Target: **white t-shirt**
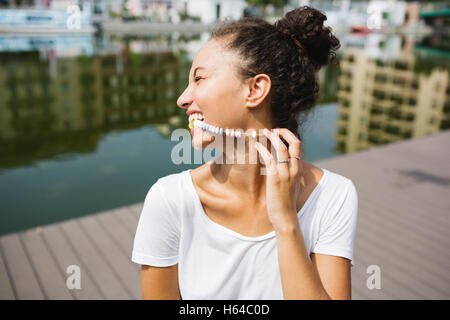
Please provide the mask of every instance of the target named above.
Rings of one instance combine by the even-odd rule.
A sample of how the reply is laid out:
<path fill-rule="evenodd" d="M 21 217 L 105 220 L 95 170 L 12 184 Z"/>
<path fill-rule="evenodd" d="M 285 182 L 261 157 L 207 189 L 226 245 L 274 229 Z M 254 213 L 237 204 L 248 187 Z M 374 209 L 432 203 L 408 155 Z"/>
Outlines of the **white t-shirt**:
<path fill-rule="evenodd" d="M 179 173 L 173 174 L 160 178 L 150 189 L 145 199 L 134 240 L 132 259 L 134 263 L 162 267 L 178 264 L 179 287 L 182 299 L 283 299 L 283 295 L 277 253 L 276 236 L 275 231 L 256 237 L 249 237 L 238 233 L 213 221 L 206 215 L 188 169 Z M 350 259 L 353 267 L 353 249 L 358 207 L 358 199 L 355 187 L 351 180 L 321 167 L 324 173 L 321 179 L 299 212 L 298 217 L 308 254 L 317 253 L 344 257 Z"/>

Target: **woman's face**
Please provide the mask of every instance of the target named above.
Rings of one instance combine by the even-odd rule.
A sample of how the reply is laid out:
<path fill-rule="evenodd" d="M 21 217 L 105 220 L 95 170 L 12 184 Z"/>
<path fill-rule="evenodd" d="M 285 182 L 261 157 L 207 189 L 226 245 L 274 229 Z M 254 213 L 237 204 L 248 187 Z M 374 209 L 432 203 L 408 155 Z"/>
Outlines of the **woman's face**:
<path fill-rule="evenodd" d="M 194 59 L 189 75 L 189 85 L 177 100 L 177 105 L 189 111 L 195 110 L 203 114 L 206 123 L 223 128 L 247 128 L 248 111 L 246 107 L 246 99 L 249 93 L 248 88 L 237 76 L 236 65 L 240 60 L 234 53 L 224 50 L 219 40 L 212 39 L 199 50 Z M 194 126 L 193 135 L 193 146 L 199 148 L 204 148 L 214 140 L 213 135 Z"/>

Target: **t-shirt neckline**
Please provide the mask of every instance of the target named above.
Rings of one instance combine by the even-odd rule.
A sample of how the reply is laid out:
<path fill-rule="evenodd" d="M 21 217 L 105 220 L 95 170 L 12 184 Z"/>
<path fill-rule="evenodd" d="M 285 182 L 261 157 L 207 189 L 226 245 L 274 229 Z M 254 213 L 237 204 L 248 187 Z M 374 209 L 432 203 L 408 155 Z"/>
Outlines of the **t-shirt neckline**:
<path fill-rule="evenodd" d="M 200 215 L 202 220 L 208 225 L 210 225 L 224 232 L 242 240 L 249 241 L 260 241 L 271 238 L 275 236 L 275 232 L 274 230 L 266 234 L 259 236 L 255 237 L 251 237 L 243 235 L 220 224 L 213 221 L 206 213 L 204 209 L 192 179 L 190 172 L 193 169 L 188 169 L 184 171 L 185 174 L 195 199 L 195 206 L 200 207 Z M 301 209 L 297 212 L 297 217 L 301 217 L 306 209 L 310 204 L 326 178 L 329 170 L 319 167 L 323 170 L 323 174 L 320 180 L 311 193 L 308 197 Z"/>

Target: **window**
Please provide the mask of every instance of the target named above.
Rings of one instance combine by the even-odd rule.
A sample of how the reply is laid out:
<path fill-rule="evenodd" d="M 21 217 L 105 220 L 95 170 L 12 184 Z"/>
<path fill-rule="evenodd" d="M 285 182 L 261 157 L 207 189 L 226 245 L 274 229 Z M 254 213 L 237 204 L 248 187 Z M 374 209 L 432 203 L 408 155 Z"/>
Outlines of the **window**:
<path fill-rule="evenodd" d="M 408 70 L 408 63 L 405 61 L 396 61 L 394 64 L 394 68 L 400 70 Z"/>

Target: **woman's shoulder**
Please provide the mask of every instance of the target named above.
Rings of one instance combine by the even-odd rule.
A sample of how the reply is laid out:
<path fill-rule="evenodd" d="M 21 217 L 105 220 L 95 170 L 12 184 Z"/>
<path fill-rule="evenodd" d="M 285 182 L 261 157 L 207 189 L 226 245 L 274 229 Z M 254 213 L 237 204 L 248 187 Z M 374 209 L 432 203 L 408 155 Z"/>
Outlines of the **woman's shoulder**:
<path fill-rule="evenodd" d="M 342 188 L 344 186 L 348 186 L 354 183 L 353 182 L 349 177 L 347 177 L 340 173 L 338 173 L 329 169 L 328 169 L 322 168 L 327 171 L 327 180 L 328 184 L 333 186 Z"/>
<path fill-rule="evenodd" d="M 187 169 L 186 170 L 160 177 L 154 184 L 152 184 L 148 191 L 144 201 L 143 212 L 145 214 L 153 219 L 166 219 L 171 218 L 175 221 L 179 221 L 180 215 L 183 212 L 190 206 L 191 195 L 187 189 L 188 183 L 186 180 L 186 175 L 189 174 Z"/>
<path fill-rule="evenodd" d="M 321 167 L 323 174 L 321 179 L 323 180 L 320 187 L 320 197 L 323 202 L 333 203 L 337 204 L 341 203 L 345 200 L 353 199 L 353 200 L 357 199 L 357 193 L 355 185 L 351 179 L 343 174 L 336 172 L 331 169 L 323 168 Z"/>
<path fill-rule="evenodd" d="M 308 170 L 308 174 L 311 178 L 310 179 L 313 185 L 321 184 L 323 189 L 334 189 L 338 188 L 342 190 L 342 187 L 347 187 L 353 184 L 352 180 L 342 174 L 336 172 L 331 169 L 324 168 L 313 164 L 312 163 L 304 162 L 305 169 Z"/>
<path fill-rule="evenodd" d="M 161 187 L 174 187 L 180 184 L 185 177 L 186 174 L 188 174 L 189 169 L 178 172 L 169 174 L 161 177 L 154 183 L 157 184 Z"/>
<path fill-rule="evenodd" d="M 321 202 L 325 205 L 327 216 L 333 215 L 333 212 L 339 215 L 351 214 L 358 205 L 358 194 L 355 185 L 351 179 L 343 174 L 335 172 L 330 169 L 323 168 L 326 175 L 321 196 Z M 352 211 L 347 209 L 352 208 Z"/>
<path fill-rule="evenodd" d="M 165 198 L 169 200 L 176 200 L 176 199 L 180 200 L 180 198 L 187 194 L 186 190 L 188 187 L 189 169 L 178 172 L 169 174 L 161 177 L 153 184 L 151 188 L 155 188 L 159 190 L 160 194 Z"/>

